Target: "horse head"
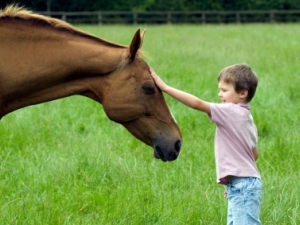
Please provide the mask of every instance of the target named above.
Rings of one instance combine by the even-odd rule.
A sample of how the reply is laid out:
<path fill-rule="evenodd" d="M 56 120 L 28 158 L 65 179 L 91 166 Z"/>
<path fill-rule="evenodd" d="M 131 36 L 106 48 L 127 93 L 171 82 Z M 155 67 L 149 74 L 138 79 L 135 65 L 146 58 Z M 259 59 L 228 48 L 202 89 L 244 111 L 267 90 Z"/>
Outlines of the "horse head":
<path fill-rule="evenodd" d="M 0 12 L 0 53 L 0 118 L 13 111 L 24 107 L 78 94 L 88 97 L 102 104 L 105 112 L 110 119 L 122 125 L 137 138 L 154 148 L 154 156 L 164 161 L 172 161 L 178 157 L 181 146 L 181 134 L 177 124 L 173 118 L 161 92 L 156 86 L 150 75 L 149 66 L 139 55 L 139 51 L 142 45 L 144 33 L 140 34 L 140 29 L 136 32 L 129 47 L 116 44 L 77 30 L 70 25 L 60 20 L 39 15 L 15 6 L 11 6 Z M 16 66 L 16 56 L 21 63 Z"/>
<path fill-rule="evenodd" d="M 178 157 L 182 142 L 180 130 L 167 105 L 162 92 L 158 89 L 150 75 L 149 66 L 143 59 L 139 57 L 138 52 L 142 45 L 144 33 L 140 34 L 140 30 L 137 30 L 118 70 L 115 71 L 107 82 L 108 88 L 102 99 L 102 104 L 109 119 L 121 124 L 133 135 L 144 143 L 153 147 L 154 151 L 154 157 L 161 159 L 163 161 L 170 161 L 174 160 Z M 112 79 L 117 76 L 119 79 Z"/>

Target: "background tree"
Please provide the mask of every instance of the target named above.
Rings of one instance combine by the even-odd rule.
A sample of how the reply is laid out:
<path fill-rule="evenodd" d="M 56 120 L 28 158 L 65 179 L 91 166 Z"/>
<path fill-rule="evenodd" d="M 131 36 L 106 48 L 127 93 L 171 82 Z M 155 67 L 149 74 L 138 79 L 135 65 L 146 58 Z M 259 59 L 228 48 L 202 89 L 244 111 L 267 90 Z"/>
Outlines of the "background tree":
<path fill-rule="evenodd" d="M 300 0 L 246 0 L 248 1 L 240 0 L 201 0 L 203 1 L 195 0 L 146 0 L 142 1 L 138 0 L 113 0 L 109 1 L 105 0 L 63 0 L 65 1 L 57 0 L 18 0 L 20 1 L 12 0 L 0 0 L 0 7 L 3 8 L 8 4 L 15 3 L 35 11 L 45 11 L 49 10 L 54 11 L 155 11 L 177 11 L 208 10 L 228 10 L 226 11 L 237 10 L 293 10 L 300 9 Z"/>

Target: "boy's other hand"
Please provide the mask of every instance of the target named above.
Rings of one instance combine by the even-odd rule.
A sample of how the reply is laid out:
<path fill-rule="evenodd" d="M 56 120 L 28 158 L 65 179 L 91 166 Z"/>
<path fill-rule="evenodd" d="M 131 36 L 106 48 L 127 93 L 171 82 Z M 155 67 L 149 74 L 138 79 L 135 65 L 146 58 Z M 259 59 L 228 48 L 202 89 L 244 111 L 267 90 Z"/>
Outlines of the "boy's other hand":
<path fill-rule="evenodd" d="M 224 198 L 228 200 L 227 193 L 225 189 L 224 194 Z"/>

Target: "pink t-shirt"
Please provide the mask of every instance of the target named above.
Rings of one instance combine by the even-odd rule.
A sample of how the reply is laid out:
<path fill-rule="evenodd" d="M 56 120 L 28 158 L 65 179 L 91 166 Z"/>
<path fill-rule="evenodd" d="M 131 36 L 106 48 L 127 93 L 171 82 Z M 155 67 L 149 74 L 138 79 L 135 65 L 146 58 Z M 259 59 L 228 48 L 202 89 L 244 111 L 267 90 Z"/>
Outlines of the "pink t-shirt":
<path fill-rule="evenodd" d="M 256 165 L 254 156 L 252 150 L 256 149 L 258 140 L 257 129 L 254 123 L 252 115 L 250 113 L 250 106 L 246 104 L 237 103 L 239 104 L 228 103 L 222 104 L 210 103 L 211 114 L 209 116 L 211 121 L 217 125 L 215 137 L 215 154 L 217 178 L 217 182 L 221 184 L 225 184 L 226 180 L 223 178 L 229 175 L 240 177 L 255 177 L 260 178 L 260 174 Z"/>

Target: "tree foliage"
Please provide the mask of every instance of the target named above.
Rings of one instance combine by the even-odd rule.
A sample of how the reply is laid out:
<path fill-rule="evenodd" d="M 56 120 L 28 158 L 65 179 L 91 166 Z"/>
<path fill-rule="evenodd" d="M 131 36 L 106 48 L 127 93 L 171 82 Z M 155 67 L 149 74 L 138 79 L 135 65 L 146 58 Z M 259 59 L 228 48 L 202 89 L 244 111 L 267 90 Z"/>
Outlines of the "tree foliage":
<path fill-rule="evenodd" d="M 4 8 L 6 5 L 17 2 L 18 5 L 23 6 L 35 11 L 45 11 L 49 10 L 54 11 L 190 11 L 197 10 L 201 11 L 214 10 L 218 11 L 223 10 L 229 11 L 234 10 L 293 10 L 300 9 L 300 0 L 246 0 L 248 1 L 240 0 L 164 0 L 146 0 L 142 1 L 138 0 L 113 0 L 109 1 L 105 0 L 63 0 L 65 1 L 57 0 L 17 0 L 19 1 L 11 0 L 0 0 L 0 7 Z"/>

